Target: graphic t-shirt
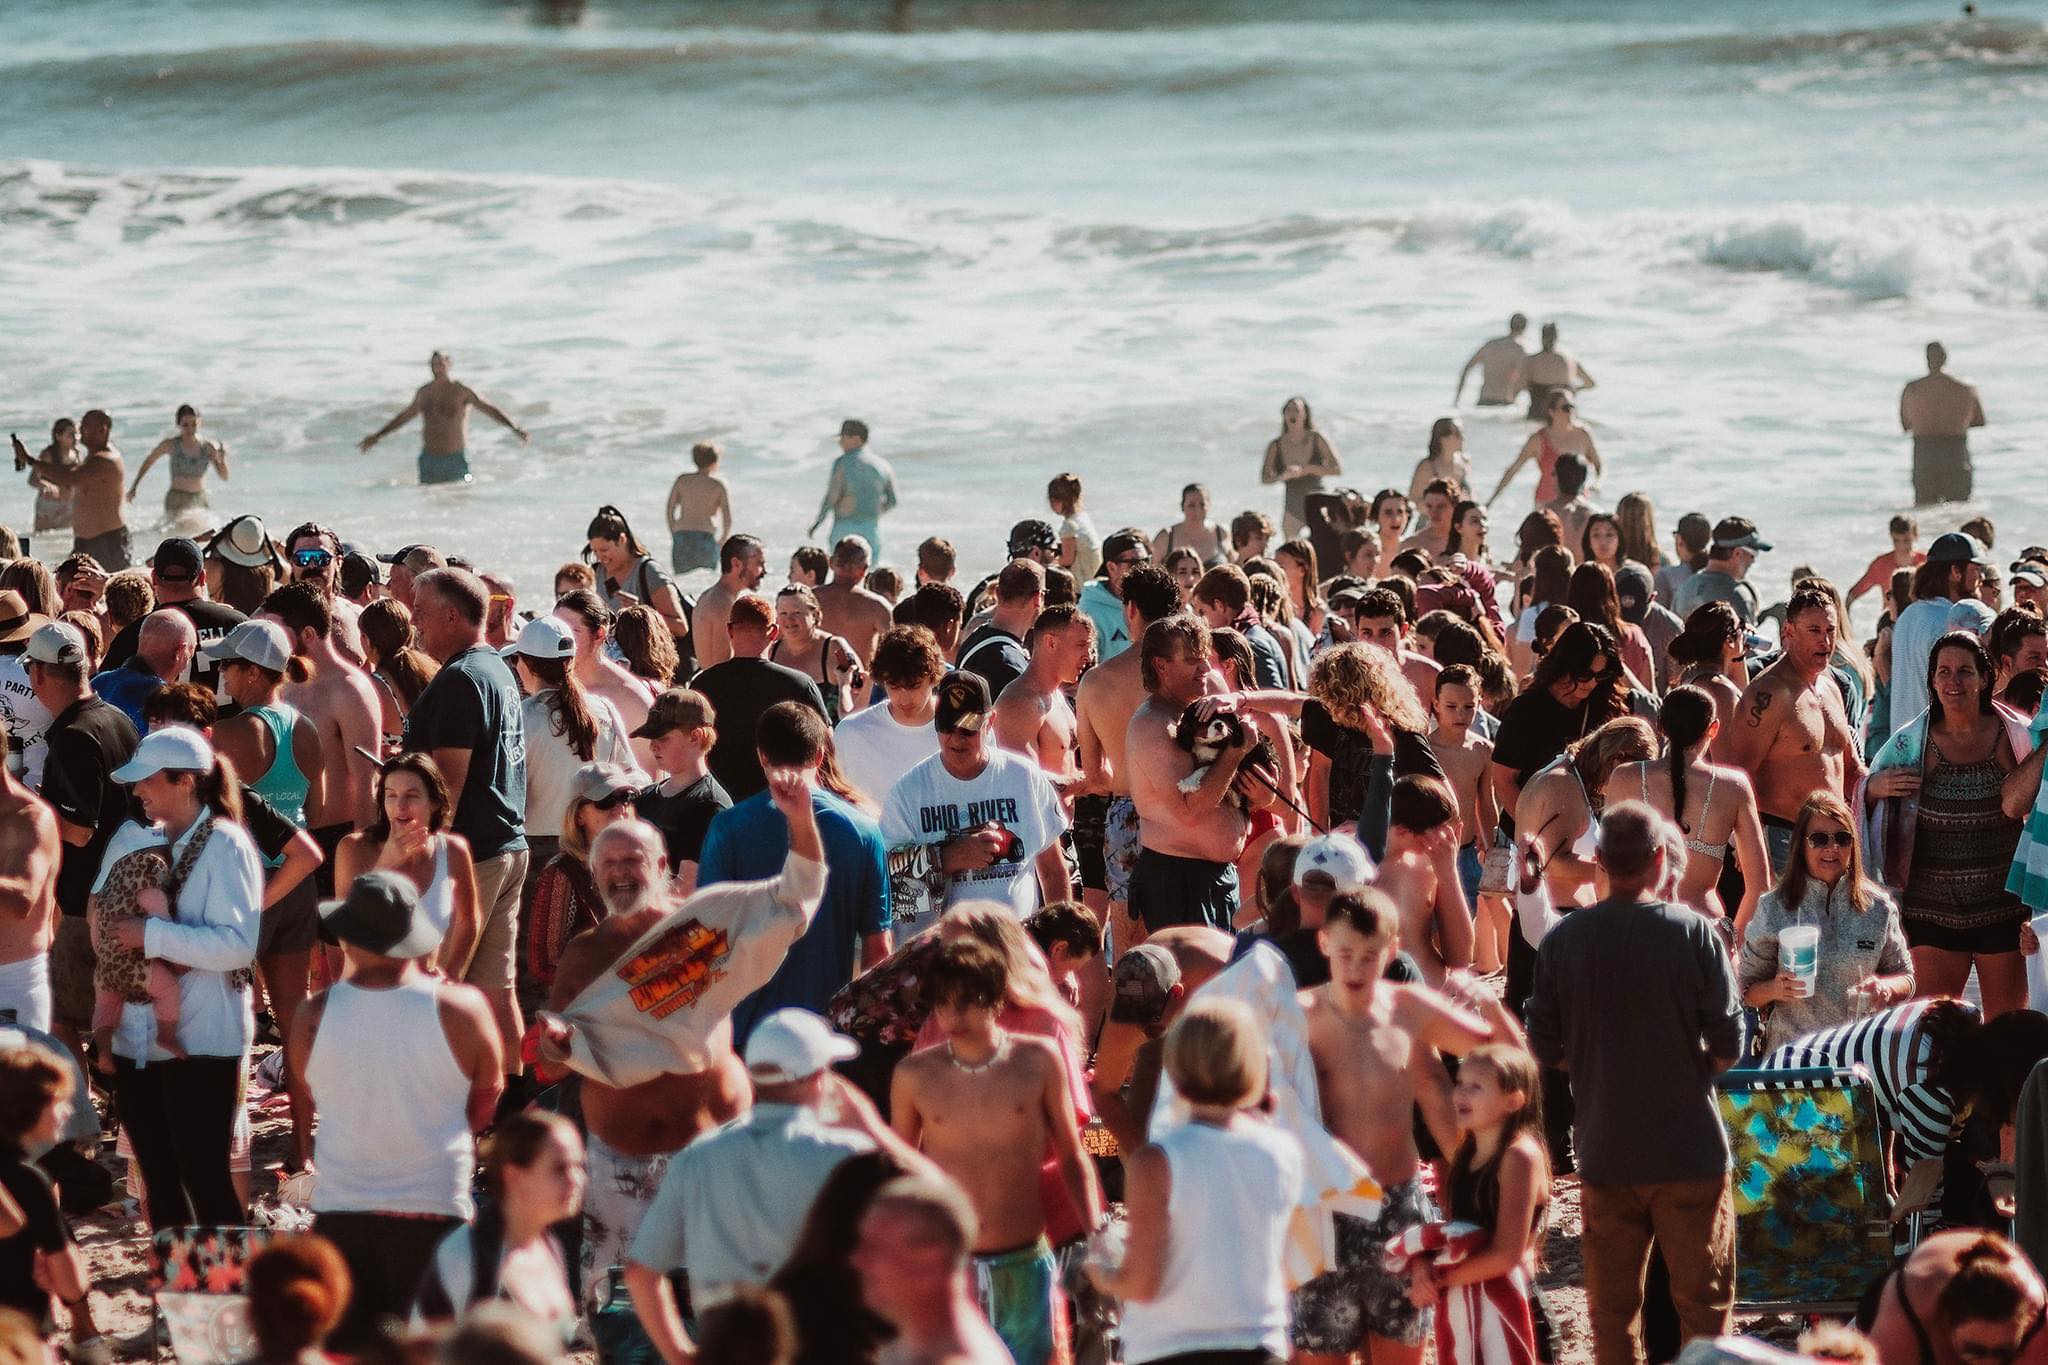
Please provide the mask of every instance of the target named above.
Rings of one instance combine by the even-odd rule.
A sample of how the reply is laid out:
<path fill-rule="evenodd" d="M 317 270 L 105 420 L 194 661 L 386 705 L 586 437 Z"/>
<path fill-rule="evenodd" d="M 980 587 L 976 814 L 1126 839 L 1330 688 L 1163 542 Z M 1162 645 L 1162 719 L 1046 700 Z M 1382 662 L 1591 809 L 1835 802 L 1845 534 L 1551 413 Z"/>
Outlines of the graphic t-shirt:
<path fill-rule="evenodd" d="M 890 847 L 934 844 L 994 821 L 1016 837 L 1010 852 L 985 868 L 952 875 L 941 909 L 966 902 L 988 899 L 1008 903 L 1020 918 L 1033 912 L 1040 902 L 1034 859 L 1058 839 L 1066 824 L 1059 798 L 1044 773 L 1034 762 L 998 749 L 989 753 L 983 770 L 969 781 L 956 778 L 945 768 L 942 755 L 936 755 L 911 768 L 890 791 L 884 806 L 882 831 Z M 929 927 L 920 923 L 911 932 Z"/>
<path fill-rule="evenodd" d="M 496 651 L 480 644 L 456 655 L 435 675 L 406 719 L 404 747 L 408 752 L 428 752 L 443 747 L 469 750 L 470 760 L 451 829 L 468 840 L 477 862 L 525 847 L 526 779 L 527 771 L 521 698 L 509 668 Z"/>
<path fill-rule="evenodd" d="M 28 680 L 24 657 L 17 653 L 0 656 L 0 715 L 6 726 L 8 767 L 30 788 L 40 788 L 47 754 L 46 734 L 52 719 L 50 712 L 35 695 Z"/>

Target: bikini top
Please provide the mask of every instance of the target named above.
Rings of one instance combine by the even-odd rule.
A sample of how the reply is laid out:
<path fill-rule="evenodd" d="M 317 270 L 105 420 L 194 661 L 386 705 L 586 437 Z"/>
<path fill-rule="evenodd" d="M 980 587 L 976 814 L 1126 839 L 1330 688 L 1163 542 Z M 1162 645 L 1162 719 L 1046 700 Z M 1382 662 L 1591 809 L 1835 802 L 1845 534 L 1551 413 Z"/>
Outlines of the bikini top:
<path fill-rule="evenodd" d="M 1688 836 L 1681 841 L 1689 851 L 1712 859 L 1718 863 L 1724 860 L 1727 850 L 1726 842 L 1718 846 L 1709 844 L 1699 839 Z M 1700 815 L 1700 828 L 1706 827 L 1718 773 L 1710 770 Z M 1646 764 L 1639 767 L 1643 803 L 1651 804 L 1647 780 L 1648 768 Z"/>
<path fill-rule="evenodd" d="M 181 437 L 174 437 L 171 442 L 170 457 L 171 474 L 175 478 L 194 478 L 204 475 L 210 463 L 210 457 L 202 441 L 198 455 L 185 454 Z"/>

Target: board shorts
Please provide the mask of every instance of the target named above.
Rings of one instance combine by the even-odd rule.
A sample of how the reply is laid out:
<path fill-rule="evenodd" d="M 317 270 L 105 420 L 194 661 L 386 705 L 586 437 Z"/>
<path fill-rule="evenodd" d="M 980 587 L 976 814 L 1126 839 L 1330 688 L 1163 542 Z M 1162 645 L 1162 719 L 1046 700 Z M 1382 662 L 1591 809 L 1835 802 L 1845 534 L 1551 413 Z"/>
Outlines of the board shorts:
<path fill-rule="evenodd" d="M 127 527 L 123 526 L 89 537 L 75 537 L 71 553 L 91 555 L 109 574 L 126 569 L 132 565 L 130 533 Z"/>
<path fill-rule="evenodd" d="M 687 530 L 672 532 L 672 569 L 677 575 L 700 569 L 719 570 L 719 541 L 709 532 Z"/>
<path fill-rule="evenodd" d="M 1131 879 L 1128 901 L 1130 913 L 1143 922 L 1148 933 L 1179 925 L 1200 925 L 1234 933 L 1234 921 L 1239 902 L 1238 883 L 1235 864 L 1164 854 L 1149 848 L 1141 848 Z"/>
<path fill-rule="evenodd" d="M 1973 487 L 1973 469 L 1965 436 L 1915 436 L 1913 440 L 1913 479 L 1916 506 L 1969 500 Z"/>
<path fill-rule="evenodd" d="M 1456 863 L 1460 884 L 1465 896 L 1468 909 L 1476 909 L 1480 885 L 1483 879 L 1483 863 L 1476 841 L 1464 844 L 1458 849 Z"/>
<path fill-rule="evenodd" d="M 1131 878 L 1135 870 L 1141 845 L 1139 820 L 1133 800 L 1127 796 L 1114 796 L 1109 799 L 1105 814 L 1104 852 L 1105 886 L 1110 902 L 1128 904 Z"/>
<path fill-rule="evenodd" d="M 594 1309 L 609 1301 L 609 1269 L 625 1263 L 641 1224 L 655 1199 L 674 1153 L 660 1153 L 640 1158 L 619 1153 L 593 1133 L 586 1138 L 588 1184 L 582 1210 L 581 1280 L 587 1307 Z"/>
<path fill-rule="evenodd" d="M 1058 1268 L 1049 1243 L 1042 1237 L 1033 1244 L 1005 1252 L 973 1256 L 972 1269 L 977 1301 L 989 1322 L 1018 1365 L 1049 1365 L 1067 1360 L 1067 1332 L 1058 1289 Z"/>
<path fill-rule="evenodd" d="M 1384 1191 L 1379 1216 L 1370 1220 L 1334 1213 L 1337 1268 L 1309 1280 L 1293 1294 L 1291 1341 L 1301 1353 L 1345 1355 L 1362 1349 L 1368 1336 L 1379 1336 L 1404 1345 L 1420 1345 L 1429 1334 L 1433 1313 L 1410 1302 L 1406 1274 L 1387 1268 L 1384 1251 L 1390 1240 L 1437 1218 L 1418 1176 Z"/>
<path fill-rule="evenodd" d="M 461 483 L 470 481 L 471 474 L 464 449 L 441 455 L 422 450 L 418 457 L 418 477 L 421 484 Z"/>
<path fill-rule="evenodd" d="M 1079 868 L 1080 882 L 1084 889 L 1107 890 L 1105 858 L 1107 816 L 1110 799 L 1107 795 L 1082 796 L 1076 799 L 1071 830 L 1073 851 Z"/>

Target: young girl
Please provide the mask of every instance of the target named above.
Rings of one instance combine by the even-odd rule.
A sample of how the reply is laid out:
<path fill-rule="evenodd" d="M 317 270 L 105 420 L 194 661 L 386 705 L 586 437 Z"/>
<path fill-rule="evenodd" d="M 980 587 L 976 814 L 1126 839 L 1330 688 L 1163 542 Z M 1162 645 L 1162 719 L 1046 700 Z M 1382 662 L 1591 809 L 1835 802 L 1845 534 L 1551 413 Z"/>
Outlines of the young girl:
<path fill-rule="evenodd" d="M 1436 1356 L 1441 1365 L 1530 1365 L 1539 1358 L 1532 1307 L 1537 1238 L 1550 1190 L 1550 1170 L 1540 1107 L 1540 1071 L 1534 1058 L 1520 1046 L 1499 1043 L 1481 1046 L 1461 1061 L 1454 1093 L 1454 1111 L 1462 1136 L 1448 1175 L 1450 1222 L 1413 1229 L 1389 1249 L 1391 1256 L 1408 1258 L 1412 1299 L 1419 1304 L 1436 1304 Z"/>
<path fill-rule="evenodd" d="M 1096 576 L 1102 558 L 1099 539 L 1091 518 L 1083 508 L 1083 492 L 1081 480 L 1077 474 L 1065 471 L 1049 481 L 1047 493 L 1049 507 L 1063 518 L 1056 533 L 1060 540 L 1059 565 L 1070 570 L 1083 582 Z"/>

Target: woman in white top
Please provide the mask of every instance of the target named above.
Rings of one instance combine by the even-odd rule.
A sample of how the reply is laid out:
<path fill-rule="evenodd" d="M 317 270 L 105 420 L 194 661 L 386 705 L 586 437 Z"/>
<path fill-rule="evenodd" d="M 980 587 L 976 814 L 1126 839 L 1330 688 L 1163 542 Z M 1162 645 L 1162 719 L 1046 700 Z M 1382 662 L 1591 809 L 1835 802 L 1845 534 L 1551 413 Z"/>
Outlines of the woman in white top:
<path fill-rule="evenodd" d="M 1267 1045 L 1259 1024 L 1245 1004 L 1229 1000 L 1191 1002 L 1164 1039 L 1164 1067 L 1191 1110 L 1191 1122 L 1158 1132 L 1152 1142 L 1126 1157 L 1128 1244 L 1119 1264 L 1107 1268 L 1091 1257 L 1088 1268 L 1100 1289 L 1124 1302 L 1124 1359 L 1138 1365 L 1199 1353 L 1246 1352 L 1277 1359 L 1287 1355 L 1288 1295 L 1281 1268 L 1285 1230 L 1303 1189 L 1303 1157 L 1296 1140 L 1250 1111 L 1267 1093 Z"/>
<path fill-rule="evenodd" d="M 114 942 L 187 969 L 179 981 L 180 1012 L 177 1041 L 187 1055 L 177 1059 L 155 1043 L 151 1006 L 126 1004 L 114 1039 L 116 1099 L 147 1187 L 149 1221 L 153 1228 L 241 1224 L 246 1216 L 229 1169 L 229 1153 L 253 1028 L 249 971 L 257 944 L 263 881 L 261 859 L 240 822 L 240 784 L 197 730 L 169 725 L 148 735 L 112 778 L 133 788 L 146 816 L 163 830 L 173 871 L 166 891 L 144 891 L 137 900 L 148 914 L 107 926 Z"/>
<path fill-rule="evenodd" d="M 439 960 L 444 969 L 458 971 L 476 937 L 477 895 L 473 857 L 467 840 L 447 828 L 452 808 L 444 776 L 428 754 L 414 752 L 395 757 L 381 765 L 376 782 L 377 820 L 343 839 L 335 854 L 335 886 L 351 886 L 357 877 L 376 868 L 397 872 L 409 879 L 420 894 L 422 914 L 444 935 Z"/>
<path fill-rule="evenodd" d="M 629 743 L 626 722 L 612 702 L 588 689 L 575 666 L 577 644 L 569 626 L 554 617 L 541 617 L 527 623 L 516 642 L 501 651 L 514 670 L 525 697 L 523 705 L 527 775 L 525 817 L 531 867 L 537 869 L 553 857 L 559 845 L 558 835 L 569 803 L 576 771 L 588 762 L 612 763 L 629 769 L 638 767 Z"/>
<path fill-rule="evenodd" d="M 577 1327 L 577 1306 L 569 1286 L 566 1258 L 550 1227 L 580 1214 L 587 1179 L 583 1144 L 575 1126 L 557 1114 L 524 1109 L 497 1125 L 480 1154 L 486 1186 L 493 1197 L 472 1223 L 456 1228 L 440 1243 L 428 1267 L 414 1312 L 414 1326 L 455 1320 L 480 1301 L 501 1300 L 515 1304 L 558 1332 L 565 1347 L 573 1341 Z"/>
<path fill-rule="evenodd" d="M 655 693 L 654 687 L 631 672 L 616 656 L 610 639 L 614 618 L 613 610 L 593 589 L 577 588 L 560 595 L 550 616 L 568 628 L 575 642 L 574 670 L 586 694 L 609 701 L 624 721 L 628 733 L 646 721 Z M 643 740 L 633 742 L 634 766 L 651 771 L 653 762 L 651 748 Z"/>

